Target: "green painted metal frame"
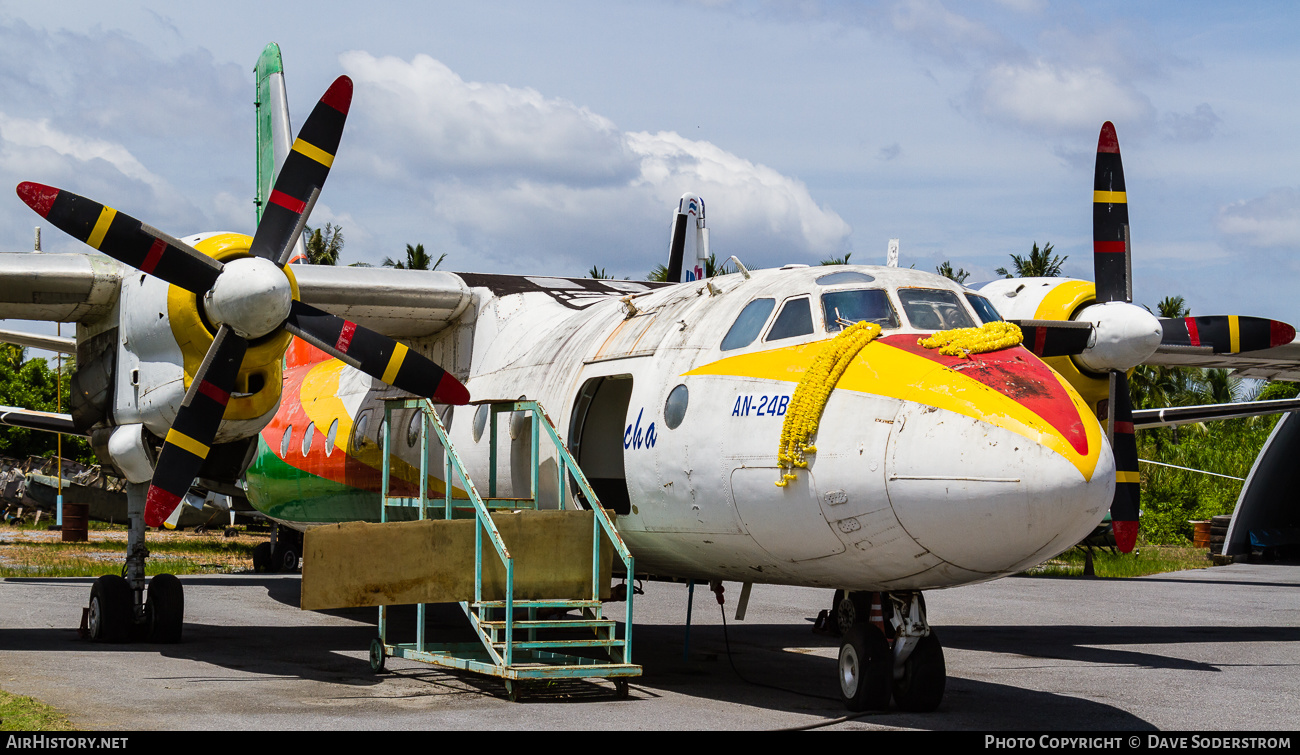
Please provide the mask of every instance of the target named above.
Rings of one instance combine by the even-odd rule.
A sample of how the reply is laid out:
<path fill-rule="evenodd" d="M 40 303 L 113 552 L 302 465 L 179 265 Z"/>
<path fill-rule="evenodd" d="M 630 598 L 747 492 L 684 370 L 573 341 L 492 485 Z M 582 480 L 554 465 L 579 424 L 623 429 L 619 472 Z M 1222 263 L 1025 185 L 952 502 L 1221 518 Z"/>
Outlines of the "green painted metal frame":
<path fill-rule="evenodd" d="M 430 645 L 424 636 L 425 604 L 417 604 L 416 643 L 387 644 L 387 611 L 379 607 L 379 634 L 384 654 L 513 680 L 526 679 L 639 676 L 641 668 L 630 663 L 633 620 L 633 590 L 627 589 L 623 640 L 618 640 L 614 620 L 604 619 L 600 599 L 600 550 L 602 534 L 608 538 L 622 562 L 629 580 L 635 575 L 634 559 L 584 475 L 538 402 L 527 400 L 479 402 L 489 404 L 489 496 L 485 499 L 479 494 L 431 402 L 425 399 L 386 400 L 382 438 L 381 522 L 388 522 L 388 508 L 417 506 L 419 519 L 428 519 L 429 427 L 433 428 L 444 454 L 442 517 L 448 519 L 472 507 L 479 526 L 475 528 L 475 601 L 460 603 L 480 639 L 478 643 L 446 643 Z M 570 474 L 594 512 L 591 600 L 515 601 L 513 560 L 490 515 L 492 509 L 536 508 L 540 489 L 540 426 L 545 429 L 556 451 L 559 501 L 568 506 L 567 481 Z M 498 414 L 530 413 L 530 498 L 497 499 Z M 390 496 L 392 415 L 394 409 L 415 409 L 421 412 L 420 436 L 419 498 Z M 505 601 L 482 600 L 483 539 L 486 534 L 507 572 Z M 598 637 L 591 640 L 537 640 L 537 630 L 562 627 L 592 628 Z M 535 614 L 539 607 L 581 608 L 585 620 L 538 621 Z M 546 649 L 602 647 L 618 659 L 612 664 Z M 514 619 L 515 607 L 528 607 L 529 619 L 518 623 Z M 455 476 L 459 476 L 468 497 L 455 498 Z M 528 640 L 514 640 L 516 624 L 528 630 Z M 495 610 L 504 611 L 503 622 L 482 618 Z M 545 664 L 538 666 L 518 666 L 518 660 Z M 609 637 L 599 638 L 602 628 Z"/>

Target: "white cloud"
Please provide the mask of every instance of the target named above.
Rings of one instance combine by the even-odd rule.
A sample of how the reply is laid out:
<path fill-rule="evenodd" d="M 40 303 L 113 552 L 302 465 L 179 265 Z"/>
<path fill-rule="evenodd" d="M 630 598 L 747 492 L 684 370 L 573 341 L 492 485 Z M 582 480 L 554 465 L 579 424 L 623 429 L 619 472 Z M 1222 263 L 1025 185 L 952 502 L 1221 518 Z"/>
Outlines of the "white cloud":
<path fill-rule="evenodd" d="M 1217 220 L 1218 230 L 1233 240 L 1258 248 L 1300 248 L 1300 190 L 1289 187 L 1272 189 L 1263 196 L 1231 203 L 1219 209 Z"/>
<path fill-rule="evenodd" d="M 630 269 L 647 268 L 660 260 L 666 247 L 670 209 L 682 193 L 695 190 L 705 198 L 716 242 L 764 260 L 834 252 L 846 246 L 850 228 L 837 214 L 815 203 L 803 182 L 737 156 L 713 144 L 687 139 L 674 132 L 622 132 L 608 119 L 566 100 L 546 97 L 533 89 L 466 81 L 437 60 L 421 54 L 409 61 L 351 51 L 340 59 L 357 86 L 352 118 L 360 131 L 345 139 L 344 149 L 358 150 L 357 164 L 379 180 L 407 185 L 459 239 L 493 259 L 532 254 L 543 260 L 548 250 L 571 259 L 616 248 Z"/>
<path fill-rule="evenodd" d="M 0 111 L 0 159 L 8 169 L 10 160 L 21 162 L 25 160 L 19 151 L 47 149 L 57 154 L 82 162 L 104 160 L 126 177 L 142 182 L 157 190 L 165 187 L 165 181 L 150 171 L 122 145 L 103 140 L 72 135 L 51 126 L 47 119 L 34 120 L 9 116 Z"/>
<path fill-rule="evenodd" d="M 991 67 L 980 76 L 970 94 L 971 105 L 986 117 L 1039 131 L 1058 133 L 1093 129 L 1106 120 L 1130 123 L 1146 123 L 1154 117 L 1155 110 L 1148 98 L 1129 85 L 1116 80 L 1109 72 L 1097 67 L 1066 67 L 1039 60 L 1028 64 L 1002 63 Z"/>

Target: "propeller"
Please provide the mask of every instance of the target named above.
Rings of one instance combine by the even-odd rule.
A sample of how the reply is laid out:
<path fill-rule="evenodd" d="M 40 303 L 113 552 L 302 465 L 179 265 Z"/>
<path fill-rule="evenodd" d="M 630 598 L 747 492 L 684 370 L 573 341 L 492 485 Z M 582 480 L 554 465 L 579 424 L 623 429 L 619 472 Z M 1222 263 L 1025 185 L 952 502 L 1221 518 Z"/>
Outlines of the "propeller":
<path fill-rule="evenodd" d="M 1242 316 L 1221 316 L 1209 316 L 1160 319 L 1163 332 L 1161 348 L 1182 347 L 1210 352 L 1216 354 L 1234 354 L 1276 347 L 1292 342 L 1296 334 L 1295 328 L 1289 324 L 1265 318 Z"/>
<path fill-rule="evenodd" d="M 1099 136 L 1095 166 L 1093 208 L 1094 274 L 1097 301 L 1103 305 L 1110 302 L 1132 303 L 1131 244 L 1126 192 L 1119 144 L 1113 124 L 1108 121 L 1103 125 Z M 1131 401 L 1126 370 L 1112 368 L 1109 372 L 1108 428 L 1107 433 L 1115 456 L 1116 474 L 1116 490 L 1111 509 L 1111 518 L 1117 546 L 1123 553 L 1131 552 L 1136 544 L 1140 506 L 1140 492 L 1136 440 L 1133 430 Z"/>
<path fill-rule="evenodd" d="M 343 75 L 333 82 L 304 124 L 282 168 L 250 246 L 250 256 L 222 263 L 130 216 L 70 192 L 31 182 L 19 183 L 16 193 L 28 206 L 61 230 L 119 261 L 196 294 L 218 331 L 191 383 L 161 450 L 146 501 L 146 525 L 175 527 L 184 497 L 210 451 L 250 340 L 284 329 L 382 382 L 442 404 L 468 404 L 469 392 L 453 375 L 398 341 L 293 299 L 289 279 L 283 267 L 322 189 L 338 147 L 352 96 L 352 81 Z"/>

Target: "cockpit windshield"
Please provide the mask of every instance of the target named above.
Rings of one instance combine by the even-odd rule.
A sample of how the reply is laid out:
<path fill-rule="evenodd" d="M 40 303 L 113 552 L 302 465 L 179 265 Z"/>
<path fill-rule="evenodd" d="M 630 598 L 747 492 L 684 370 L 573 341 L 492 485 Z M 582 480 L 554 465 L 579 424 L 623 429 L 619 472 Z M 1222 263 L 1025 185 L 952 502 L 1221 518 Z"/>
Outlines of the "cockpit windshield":
<path fill-rule="evenodd" d="M 880 289 L 834 291 L 825 293 L 821 297 L 828 332 L 837 332 L 850 325 L 863 320 L 879 324 L 884 329 L 899 327 L 899 319 L 885 291 Z"/>
<path fill-rule="evenodd" d="M 899 288 L 898 295 L 908 319 L 912 326 L 917 329 L 934 331 L 974 327 L 975 324 L 956 293 L 948 290 L 919 288 Z"/>
<path fill-rule="evenodd" d="M 966 293 L 965 295 L 983 322 L 986 323 L 1002 321 L 1003 319 L 989 300 L 983 296 L 972 293 Z"/>

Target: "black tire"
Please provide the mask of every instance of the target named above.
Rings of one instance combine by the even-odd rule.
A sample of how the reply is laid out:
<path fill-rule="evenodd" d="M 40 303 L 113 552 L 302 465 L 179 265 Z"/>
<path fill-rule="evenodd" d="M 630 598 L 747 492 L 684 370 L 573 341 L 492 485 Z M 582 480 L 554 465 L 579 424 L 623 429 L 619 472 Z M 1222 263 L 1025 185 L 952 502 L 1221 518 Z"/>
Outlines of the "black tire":
<path fill-rule="evenodd" d="M 272 560 L 272 571 L 277 572 L 281 572 L 292 573 L 298 571 L 299 559 L 300 555 L 298 549 L 291 545 L 281 543 L 277 545 L 273 553 Z"/>
<path fill-rule="evenodd" d="M 121 643 L 129 640 L 134 622 L 134 611 L 132 591 L 129 584 L 123 577 L 116 575 L 105 575 L 98 578 L 92 586 L 89 608 L 88 627 L 90 638 L 97 642 Z"/>
<path fill-rule="evenodd" d="M 252 556 L 253 564 L 253 569 L 255 573 L 273 573 L 272 552 L 271 544 L 268 542 L 263 542 L 255 546 Z"/>
<path fill-rule="evenodd" d="M 386 661 L 386 657 L 384 645 L 379 638 L 373 639 L 370 647 L 369 658 L 370 667 L 374 673 L 382 673 L 385 669 Z"/>
<path fill-rule="evenodd" d="M 854 624 L 868 622 L 870 614 L 871 593 L 858 591 L 849 592 L 835 591 L 838 598 L 834 615 L 833 631 L 836 631 L 837 635 L 843 637 Z"/>
<path fill-rule="evenodd" d="M 839 655 L 838 674 L 842 699 L 849 711 L 887 710 L 891 693 L 893 661 L 889 645 L 882 633 L 874 626 L 868 623 L 856 623 L 843 636 Z"/>
<path fill-rule="evenodd" d="M 176 576 L 169 574 L 160 574 L 150 580 L 147 593 L 146 612 L 148 627 L 148 642 L 170 644 L 180 643 L 182 634 L 184 615 L 184 604 L 183 587 Z"/>
<path fill-rule="evenodd" d="M 946 669 L 941 644 L 935 632 L 932 628 L 930 634 L 922 638 L 904 663 L 903 676 L 894 682 L 893 693 L 895 705 L 901 710 L 911 712 L 929 712 L 935 710 L 942 700 L 946 685 Z"/>

